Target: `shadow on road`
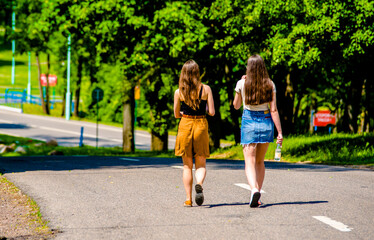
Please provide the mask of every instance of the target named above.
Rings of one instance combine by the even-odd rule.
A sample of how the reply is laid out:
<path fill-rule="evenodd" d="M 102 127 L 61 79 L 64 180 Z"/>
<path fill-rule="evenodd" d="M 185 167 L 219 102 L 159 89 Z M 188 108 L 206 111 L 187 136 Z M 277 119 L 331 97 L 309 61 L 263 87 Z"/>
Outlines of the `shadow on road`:
<path fill-rule="evenodd" d="M 30 128 L 30 127 L 24 124 L 20 124 L 4 123 L 0 123 L 0 129 L 26 129 Z"/>
<path fill-rule="evenodd" d="M 284 205 L 300 205 L 311 204 L 315 204 L 328 203 L 328 201 L 308 201 L 306 202 L 298 201 L 296 202 L 284 202 L 267 204 L 263 204 L 260 208 L 265 208 L 273 206 Z M 204 206 L 204 207 L 209 208 L 217 207 L 232 206 L 249 205 L 249 202 L 237 202 L 233 203 L 228 203 L 212 204 Z"/>
<path fill-rule="evenodd" d="M 0 170 L 5 173 L 32 171 L 55 171 L 78 170 L 82 170 L 106 168 L 132 169 L 147 168 L 162 168 L 176 166 L 182 166 L 182 162 L 181 158 L 163 158 L 116 156 L 23 156 L 19 157 L 0 157 Z M 279 162 L 266 162 L 266 170 L 302 171 L 315 172 L 328 172 L 351 171 L 363 171 L 363 170 L 340 167 L 320 165 L 300 164 L 295 164 Z M 244 171 L 244 161 L 223 160 L 207 159 L 207 168 L 210 170 L 231 170 Z"/>
<path fill-rule="evenodd" d="M 306 202 L 299 201 L 295 202 L 283 202 L 277 203 L 265 204 L 259 208 L 265 208 L 273 206 L 286 205 L 300 205 L 311 204 L 315 204 L 328 203 L 328 201 L 308 201 Z"/>
<path fill-rule="evenodd" d="M 204 207 L 209 208 L 217 207 L 232 206 L 238 206 L 243 205 L 247 205 L 250 203 L 237 202 L 235 203 L 227 203 L 213 204 L 207 205 Z"/>

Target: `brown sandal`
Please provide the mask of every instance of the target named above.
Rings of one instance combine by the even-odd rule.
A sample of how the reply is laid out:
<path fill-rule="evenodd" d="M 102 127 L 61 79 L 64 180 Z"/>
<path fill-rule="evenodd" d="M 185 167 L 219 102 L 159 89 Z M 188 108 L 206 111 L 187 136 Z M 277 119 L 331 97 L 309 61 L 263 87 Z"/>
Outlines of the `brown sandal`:
<path fill-rule="evenodd" d="M 186 200 L 184 203 L 184 207 L 192 207 L 192 201 L 190 200 Z"/>

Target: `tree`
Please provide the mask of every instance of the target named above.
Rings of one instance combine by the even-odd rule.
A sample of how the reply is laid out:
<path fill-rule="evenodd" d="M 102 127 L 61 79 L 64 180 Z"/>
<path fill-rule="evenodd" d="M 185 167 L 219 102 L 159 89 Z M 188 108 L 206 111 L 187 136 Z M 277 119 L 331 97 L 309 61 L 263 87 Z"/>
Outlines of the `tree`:
<path fill-rule="evenodd" d="M 167 131 L 175 120 L 173 114 L 173 96 L 174 92 L 178 87 L 179 74 L 184 62 L 195 57 L 197 53 L 206 45 L 207 27 L 202 24 L 200 12 L 201 6 L 198 2 L 167 2 L 164 8 L 155 11 L 151 27 L 143 40 L 142 45 L 145 49 L 143 54 L 139 57 L 147 59 L 147 66 L 146 74 L 147 78 L 141 81 L 147 100 L 150 104 L 151 113 L 151 120 L 148 124 L 151 130 L 152 138 L 152 150 L 167 150 L 168 136 Z"/>

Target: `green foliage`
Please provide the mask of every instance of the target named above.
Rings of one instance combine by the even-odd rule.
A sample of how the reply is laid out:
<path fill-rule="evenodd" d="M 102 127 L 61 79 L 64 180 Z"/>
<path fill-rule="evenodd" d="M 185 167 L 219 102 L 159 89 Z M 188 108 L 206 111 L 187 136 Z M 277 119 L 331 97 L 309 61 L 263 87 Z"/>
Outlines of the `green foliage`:
<path fill-rule="evenodd" d="M 53 147 L 44 145 L 40 146 L 39 145 L 35 146 L 36 143 L 42 143 L 42 141 L 25 138 L 11 136 L 0 134 L 0 138 L 4 144 L 9 144 L 16 143 L 18 147 L 19 145 L 27 148 L 28 152 L 26 156 L 46 155 L 53 150 L 60 151 L 66 156 L 84 155 L 95 156 L 122 156 L 145 157 L 175 157 L 173 151 L 160 152 L 144 151 L 138 150 L 133 153 L 125 153 L 121 148 L 117 147 L 107 148 L 108 147 L 103 148 L 103 147 L 98 148 L 89 146 L 77 147 L 65 147 L 61 146 Z M 20 156 L 24 156 L 23 154 L 10 152 L 0 155 L 5 157 Z"/>
<path fill-rule="evenodd" d="M 373 99 L 374 86 L 372 66 L 374 57 L 374 2 L 367 0 L 344 1 L 338 0 L 319 1 L 315 0 L 281 1 L 265 0 L 165 1 L 161 0 L 153 1 L 141 0 L 137 1 L 113 0 L 81 1 L 60 0 L 56 1 L 43 1 L 19 0 L 16 7 L 17 27 L 16 32 L 10 35 L 9 12 L 10 1 L 3 1 L 0 5 L 0 25 L 4 38 L 17 40 L 17 51 L 22 54 L 28 51 L 52 54 L 50 72 L 58 75 L 59 83 L 55 91 L 63 97 L 66 92 L 66 52 L 67 36 L 71 34 L 72 46 L 71 90 L 75 96 L 80 93 L 80 117 L 96 118 L 96 109 L 91 98 L 91 92 L 96 86 L 104 89 L 104 99 L 99 104 L 99 117 L 105 121 L 122 122 L 123 105 L 131 98 L 134 86 L 141 85 L 141 100 L 138 104 L 138 115 L 151 131 L 163 135 L 170 129 L 176 129 L 177 122 L 173 116 L 173 92 L 177 89 L 180 70 L 185 60 L 194 59 L 200 64 L 203 82 L 210 85 L 215 96 L 217 115 L 214 119 L 223 131 L 213 133 L 219 138 L 223 138 L 239 128 L 239 113 L 233 110 L 232 103 L 236 81 L 245 73 L 246 61 L 249 55 L 257 53 L 264 57 L 270 74 L 277 87 L 278 106 L 285 133 L 306 133 L 309 129 L 309 118 L 312 109 L 328 108 L 338 114 L 337 131 L 354 132 L 374 130 Z M 17 65 L 20 75 L 16 82 L 17 87 L 26 87 L 26 74 L 27 60 Z M 0 61 L 0 83 L 5 83 L 5 65 L 9 69 L 9 63 Z M 0 52 L 0 59 L 6 54 L 9 62 L 10 52 L 7 44 L 6 51 Z M 36 86 L 36 72 L 33 66 L 32 75 L 32 85 Z"/>
<path fill-rule="evenodd" d="M 319 136 L 315 135 L 297 136 L 291 136 L 284 139 L 282 150 L 282 161 L 293 162 L 297 162 L 316 163 L 334 165 L 374 165 L 374 135 L 372 134 L 355 135 L 349 134 L 332 134 L 330 135 L 323 135 Z M 240 160 L 244 160 L 242 148 L 241 146 L 232 146 L 217 151 L 212 154 L 211 158 L 218 158 Z M 274 157 L 276 145 L 275 143 L 270 143 L 269 148 L 264 159 L 268 159 L 272 160 Z"/>

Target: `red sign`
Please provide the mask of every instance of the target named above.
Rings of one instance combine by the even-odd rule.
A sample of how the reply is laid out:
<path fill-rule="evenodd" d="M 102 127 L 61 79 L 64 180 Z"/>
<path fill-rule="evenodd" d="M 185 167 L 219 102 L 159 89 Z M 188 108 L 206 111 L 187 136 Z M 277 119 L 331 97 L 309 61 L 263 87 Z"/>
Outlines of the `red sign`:
<path fill-rule="evenodd" d="M 57 82 L 57 76 L 55 75 L 51 75 L 51 74 L 48 76 L 49 86 L 54 87 L 52 86 L 56 86 Z M 41 85 L 43 86 L 47 86 L 47 81 L 46 76 L 45 74 L 41 74 Z"/>
<path fill-rule="evenodd" d="M 323 111 L 319 111 L 314 115 L 313 120 L 313 126 L 322 127 L 324 127 L 331 124 L 331 125 L 335 125 L 336 123 L 336 115 L 332 115 L 330 111 L 328 110 L 321 110 Z"/>

